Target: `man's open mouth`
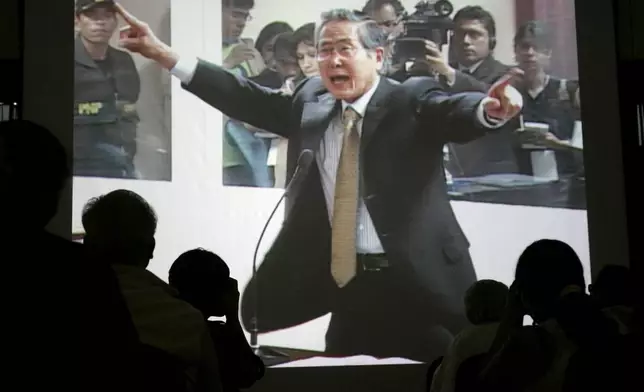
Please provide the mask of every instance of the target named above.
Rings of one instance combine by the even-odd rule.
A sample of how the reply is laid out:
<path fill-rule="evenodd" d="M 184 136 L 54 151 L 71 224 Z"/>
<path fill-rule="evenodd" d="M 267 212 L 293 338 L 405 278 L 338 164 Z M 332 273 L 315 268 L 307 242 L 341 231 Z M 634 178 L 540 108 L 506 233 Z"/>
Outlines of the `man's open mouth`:
<path fill-rule="evenodd" d="M 337 76 L 331 76 L 330 79 L 331 83 L 334 84 L 338 85 L 341 84 L 348 82 L 350 79 L 350 77 L 346 75 L 339 75 Z"/>

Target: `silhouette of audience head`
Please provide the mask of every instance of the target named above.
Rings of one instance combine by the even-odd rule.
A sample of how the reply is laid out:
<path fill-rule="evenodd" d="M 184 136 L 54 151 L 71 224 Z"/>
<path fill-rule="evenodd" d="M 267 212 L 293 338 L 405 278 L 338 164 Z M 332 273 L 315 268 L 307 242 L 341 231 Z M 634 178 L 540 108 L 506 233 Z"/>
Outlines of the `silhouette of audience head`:
<path fill-rule="evenodd" d="M 237 289 L 234 280 L 230 278 L 230 270 L 226 263 L 215 253 L 200 248 L 188 251 L 180 255 L 172 265 L 169 272 L 169 284 L 178 291 L 181 298 L 203 313 L 206 318 L 213 316 L 220 317 L 225 315 L 225 305 L 227 296 L 236 293 Z"/>
<path fill-rule="evenodd" d="M 469 321 L 474 325 L 480 325 L 490 323 L 499 322 L 504 314 L 506 306 L 509 289 L 505 284 L 494 280 L 481 280 L 476 282 L 466 291 L 465 298 L 465 303 L 466 315 Z"/>
<path fill-rule="evenodd" d="M 0 123 L 0 181 L 2 188 L 0 195 L 3 210 L 2 215 L 2 222 L 14 230 L 35 229 L 43 229 L 56 213 L 61 193 L 70 175 L 66 152 L 60 142 L 49 130 L 42 126 L 27 120 L 13 120 Z"/>
<path fill-rule="evenodd" d="M 634 282 L 628 268 L 624 266 L 612 265 L 603 267 L 600 271 L 594 283 L 589 286 L 589 290 L 592 297 L 600 307 L 606 307 L 622 305 L 629 306 L 633 304 L 635 293 Z"/>
<path fill-rule="evenodd" d="M 552 317 L 556 304 L 566 289 L 571 289 L 583 291 L 585 287 L 585 283 L 581 261 L 573 249 L 567 244 L 558 240 L 544 239 L 533 243 L 526 248 L 519 258 L 515 273 L 515 280 L 523 305 L 528 313 L 535 321 L 540 322 Z"/>
<path fill-rule="evenodd" d="M 98 256 L 107 258 L 110 263 L 138 266 L 146 268 L 152 258 L 155 247 L 155 241 L 154 237 L 157 225 L 157 217 L 153 209 L 142 197 L 135 193 L 127 190 L 116 190 L 105 195 L 92 199 L 85 205 L 82 215 L 82 222 L 86 233 L 84 240 L 85 245 Z"/>

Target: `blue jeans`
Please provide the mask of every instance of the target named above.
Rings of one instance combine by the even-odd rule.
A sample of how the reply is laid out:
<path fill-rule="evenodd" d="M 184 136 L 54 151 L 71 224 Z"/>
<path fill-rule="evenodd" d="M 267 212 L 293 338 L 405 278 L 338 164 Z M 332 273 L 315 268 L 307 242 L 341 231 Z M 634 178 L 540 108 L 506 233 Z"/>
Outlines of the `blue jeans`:
<path fill-rule="evenodd" d="M 104 143 L 98 143 L 90 147 L 84 148 L 83 154 L 79 154 L 75 157 L 74 164 L 74 175 L 85 177 L 120 178 L 129 178 L 134 179 L 138 177 L 132 161 L 123 148 L 115 145 Z"/>

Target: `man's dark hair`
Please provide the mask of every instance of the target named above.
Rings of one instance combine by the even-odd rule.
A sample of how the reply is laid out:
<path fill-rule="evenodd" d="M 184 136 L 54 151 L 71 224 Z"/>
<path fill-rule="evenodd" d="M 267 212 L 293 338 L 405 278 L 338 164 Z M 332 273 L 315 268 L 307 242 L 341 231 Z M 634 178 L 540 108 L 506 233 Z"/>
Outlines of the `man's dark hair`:
<path fill-rule="evenodd" d="M 515 281 L 520 292 L 526 300 L 538 307 L 540 311 L 550 312 L 562 294 L 562 290 L 568 286 L 578 286 L 581 290 L 585 289 L 584 273 L 582 264 L 576 252 L 567 244 L 559 240 L 543 239 L 533 243 L 526 248 L 520 256 L 515 270 Z"/>
<path fill-rule="evenodd" d="M 203 312 L 207 316 L 212 315 L 206 313 L 213 313 L 213 306 L 219 308 L 226 290 L 230 289 L 230 270 L 226 263 L 217 254 L 201 248 L 186 251 L 178 257 L 172 265 L 169 271 L 168 280 L 169 284 L 178 291 L 179 295 L 182 299 Z M 214 313 L 218 313 L 222 309 L 217 309 Z"/>
<path fill-rule="evenodd" d="M 255 5 L 255 1 L 253 0 L 224 0 L 222 4 L 225 7 L 231 7 L 245 9 L 253 9 Z"/>
<path fill-rule="evenodd" d="M 216 254 L 203 248 L 197 248 L 185 252 L 178 257 L 172 265 L 169 271 L 168 280 L 171 285 L 181 292 L 190 291 L 200 281 L 204 281 L 211 286 L 226 281 L 230 276 L 230 272 L 229 268 L 222 258 Z"/>
<path fill-rule="evenodd" d="M 378 11 L 383 7 L 387 5 L 391 5 L 394 9 L 395 13 L 399 16 L 405 12 L 405 8 L 399 0 L 368 0 L 367 2 L 361 11 L 361 14 L 365 14 L 368 15 Z"/>
<path fill-rule="evenodd" d="M 2 207 L 7 209 L 7 214 L 17 210 L 23 215 L 22 220 L 31 224 L 44 227 L 56 213 L 60 193 L 71 173 L 67 155 L 64 148 L 57 138 L 45 127 L 27 120 L 11 120 L 0 123 L 0 184 L 2 184 L 3 199 L 6 198 L 8 203 L 16 203 L 20 205 L 6 205 Z"/>
<path fill-rule="evenodd" d="M 311 46 L 315 46 L 315 23 L 308 23 L 303 25 L 294 31 L 292 37 L 292 43 L 296 48 L 299 43 L 303 43 Z"/>
<path fill-rule="evenodd" d="M 522 25 L 518 28 L 514 38 L 514 46 L 516 47 L 526 43 L 535 47 L 535 48 L 548 50 L 552 49 L 552 39 L 548 27 L 545 23 L 538 21 L 531 21 Z"/>
<path fill-rule="evenodd" d="M 23 178 L 32 180 L 38 177 L 37 187 L 50 189 L 55 192 L 60 191 L 71 174 L 67 160 L 67 155 L 64 148 L 60 142 L 47 128 L 28 120 L 12 120 L 0 122 L 0 148 L 2 152 L 2 166 L 9 169 L 12 173 Z"/>
<path fill-rule="evenodd" d="M 154 237 L 157 226 L 157 217 L 155 211 L 143 197 L 131 191 L 121 189 L 109 193 L 105 195 L 94 198 L 87 202 L 82 213 L 82 223 L 86 233 L 86 241 L 106 252 L 108 251 L 126 257 L 131 256 L 135 257 L 151 256 L 154 246 Z"/>
<path fill-rule="evenodd" d="M 293 29 L 288 23 L 280 21 L 276 21 L 268 24 L 261 30 L 259 34 L 255 44 L 255 48 L 261 53 L 262 48 L 275 37 L 279 34 L 286 32 L 292 33 Z"/>
<path fill-rule="evenodd" d="M 455 24 L 464 21 L 468 21 L 477 20 L 481 22 L 484 26 L 488 33 L 490 37 L 496 37 L 496 25 L 495 20 L 491 13 L 480 6 L 467 6 L 457 11 L 453 19 Z"/>
<path fill-rule="evenodd" d="M 474 325 L 480 325 L 488 323 L 499 322 L 505 312 L 509 288 L 503 283 L 493 280 L 481 280 L 474 283 L 465 293 L 465 303 L 466 315 L 469 321 Z"/>
<path fill-rule="evenodd" d="M 322 14 L 322 19 L 315 33 L 316 43 L 319 39 L 320 34 L 325 25 L 331 22 L 342 21 L 346 21 L 358 24 L 358 28 L 357 33 L 360 44 L 367 50 L 372 50 L 386 46 L 387 35 L 384 31 L 374 20 L 366 19 L 352 11 L 347 9 L 335 9 Z"/>
<path fill-rule="evenodd" d="M 293 33 L 285 32 L 284 33 L 276 34 L 273 49 L 274 54 L 281 53 L 288 53 L 288 57 L 295 57 L 295 53 L 293 45 Z M 276 59 L 278 62 L 279 60 L 277 57 Z"/>

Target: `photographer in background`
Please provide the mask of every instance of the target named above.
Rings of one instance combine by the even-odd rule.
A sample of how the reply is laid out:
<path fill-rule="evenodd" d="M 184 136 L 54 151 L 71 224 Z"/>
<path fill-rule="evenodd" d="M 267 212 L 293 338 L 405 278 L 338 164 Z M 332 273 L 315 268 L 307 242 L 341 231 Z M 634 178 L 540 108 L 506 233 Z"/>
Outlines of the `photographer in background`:
<path fill-rule="evenodd" d="M 402 21 L 402 18 L 405 13 L 405 8 L 399 0 L 368 0 L 361 12 L 366 16 L 374 20 L 382 28 L 386 31 L 390 39 L 394 39 L 402 33 L 404 28 Z"/>
<path fill-rule="evenodd" d="M 451 33 L 450 52 L 456 57 L 451 64 L 443 55 L 440 44 L 425 39 L 426 57 L 422 60 L 416 60 L 409 70 L 399 70 L 393 77 L 400 82 L 411 76 L 434 75 L 448 91 L 455 93 L 474 91 L 488 91 L 492 85 L 513 69 L 492 57 L 496 44 L 496 24 L 492 15 L 480 6 L 467 6 L 458 11 L 453 18 L 453 29 Z M 505 127 L 500 130 L 465 144 L 450 144 L 450 157 L 447 169 L 455 177 L 475 177 L 495 174 L 518 173 L 518 167 L 513 146 L 513 127 Z"/>
<path fill-rule="evenodd" d="M 451 53 L 454 57 L 443 74 L 453 91 L 487 91 L 490 85 L 497 81 L 509 71 L 510 67 L 496 60 L 493 55 L 497 43 L 496 36 L 496 23 L 491 13 L 479 6 L 467 6 L 458 11 L 454 17 L 454 29 L 450 44 Z M 437 66 L 437 71 L 443 71 L 443 67 Z"/>
<path fill-rule="evenodd" d="M 251 77 L 259 74 L 266 66 L 263 58 L 261 54 L 254 46 L 254 42 L 250 39 L 242 37 L 244 31 L 247 23 L 253 18 L 250 13 L 255 5 L 254 0 L 224 0 L 222 3 L 222 18 L 221 22 L 222 34 L 222 49 L 223 67 L 236 74 L 246 77 Z"/>
<path fill-rule="evenodd" d="M 361 11 L 355 13 L 373 20 L 387 33 L 388 41 L 384 54 L 387 59 L 384 66 L 389 67 L 388 73 L 393 73 L 400 70 L 403 64 L 393 64 L 393 54 L 395 41 L 404 31 L 404 27 L 402 20 L 406 12 L 404 7 L 399 0 L 368 0 Z"/>
<path fill-rule="evenodd" d="M 454 17 L 454 27 L 450 44 L 450 53 L 454 58 L 450 58 L 450 63 L 446 63 L 439 50 L 430 42 L 428 50 L 433 53 L 432 69 L 439 74 L 439 78 L 447 89 L 455 93 L 469 91 L 487 91 L 489 87 L 509 72 L 511 68 L 495 59 L 493 54 L 497 43 L 496 32 L 496 23 L 491 13 L 479 6 L 468 6 L 459 10 Z M 512 128 L 506 127 L 498 132 L 464 145 L 450 144 L 451 154 L 450 162 L 456 167 L 450 167 L 450 171 L 454 176 L 471 177 L 518 172 L 518 167 L 513 149 L 514 141 Z"/>

